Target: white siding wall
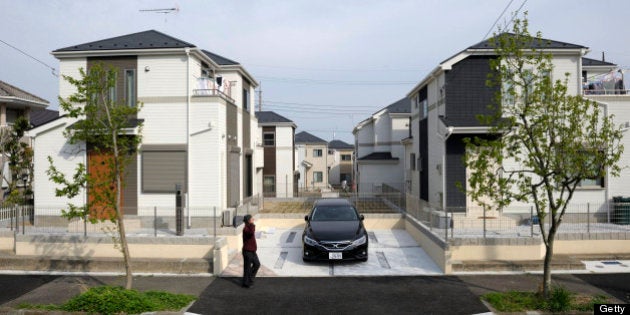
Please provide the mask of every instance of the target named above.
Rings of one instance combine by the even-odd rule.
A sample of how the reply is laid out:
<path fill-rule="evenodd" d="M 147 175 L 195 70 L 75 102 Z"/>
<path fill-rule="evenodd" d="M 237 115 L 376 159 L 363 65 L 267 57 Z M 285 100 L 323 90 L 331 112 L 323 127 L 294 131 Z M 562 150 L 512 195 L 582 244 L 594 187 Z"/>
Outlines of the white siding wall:
<path fill-rule="evenodd" d="M 438 164 L 442 170 L 443 168 L 444 140 L 440 139 L 437 132 L 439 120 L 438 115 L 444 112 L 444 105 L 437 107 L 437 104 L 440 96 L 439 91 L 444 82 L 444 75 L 442 74 L 437 79 L 432 81 L 428 87 L 428 103 L 429 107 L 428 120 L 428 152 L 429 156 L 428 167 L 428 175 L 429 181 L 428 194 L 429 202 L 439 204 L 440 200 L 440 195 L 443 191 L 443 181 L 442 172 L 438 171 Z"/>
<path fill-rule="evenodd" d="M 185 53 L 180 56 L 138 56 L 138 69 L 137 73 L 138 77 L 138 98 L 149 97 L 157 97 L 186 96 L 186 67 L 187 63 Z M 193 80 L 197 80 L 194 75 L 199 76 L 199 71 L 195 72 L 191 71 L 190 79 L 191 89 L 195 89 Z M 145 67 L 149 67 L 149 71 L 145 71 Z"/>
<path fill-rule="evenodd" d="M 138 118 L 144 119 L 144 123 L 142 132 L 143 136 L 143 143 L 148 144 L 181 144 L 186 143 L 186 102 L 180 103 L 146 103 L 138 114 Z"/>
<path fill-rule="evenodd" d="M 293 127 L 283 127 L 277 126 L 276 129 L 276 196 L 279 198 L 289 198 L 293 197 L 293 172 L 291 166 L 293 162 L 293 156 L 294 152 L 292 147 L 293 143 Z"/>
<path fill-rule="evenodd" d="M 79 69 L 82 68 L 85 70 L 87 69 L 87 62 L 86 58 L 74 58 L 72 59 L 64 59 L 60 61 L 59 70 L 60 74 L 59 79 L 59 97 L 66 98 L 76 92 L 76 88 L 71 84 L 67 81 L 62 78 L 62 74 L 77 79 L 81 79 Z M 67 114 L 59 107 L 59 115 L 61 116 Z"/>
<path fill-rule="evenodd" d="M 581 72 L 579 72 L 579 65 L 581 61 L 581 56 L 554 56 L 553 62 L 554 66 L 552 77 L 553 80 L 561 80 L 563 81 L 565 77 L 565 73 L 570 73 L 567 84 L 569 94 L 577 94 L 581 86 Z"/>
<path fill-rule="evenodd" d="M 58 186 L 51 182 L 46 172 L 49 166 L 48 157 L 52 157 L 54 165 L 59 171 L 65 174 L 67 178 L 71 178 L 78 163 L 85 163 L 85 146 L 82 144 L 72 145 L 68 143 L 63 135 L 63 132 L 67 126 L 71 124 L 69 119 L 61 118 L 70 123 L 60 124 L 46 132 L 41 133 L 37 135 L 33 142 L 34 156 L 34 179 L 35 205 L 36 209 L 41 209 L 43 215 L 51 215 L 60 214 L 59 210 L 66 207 L 68 202 L 78 205 L 84 204 L 85 196 L 84 191 L 76 197 L 70 200 L 64 197 L 55 197 L 55 190 Z"/>
<path fill-rule="evenodd" d="M 374 152 L 385 152 L 391 150 L 392 134 L 392 121 L 387 113 L 381 113 L 376 116 L 376 120 L 374 122 L 373 138 L 375 147 L 374 148 Z"/>

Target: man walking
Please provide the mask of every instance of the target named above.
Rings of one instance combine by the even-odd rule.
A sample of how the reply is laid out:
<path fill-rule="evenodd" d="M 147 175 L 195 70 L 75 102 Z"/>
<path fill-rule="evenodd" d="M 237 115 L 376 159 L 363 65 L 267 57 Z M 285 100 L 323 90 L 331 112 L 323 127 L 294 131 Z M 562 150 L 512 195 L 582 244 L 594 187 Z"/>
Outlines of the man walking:
<path fill-rule="evenodd" d="M 242 287 L 248 288 L 253 284 L 253 280 L 257 273 L 260 267 L 260 262 L 256 253 L 257 249 L 254 220 L 251 215 L 247 214 L 243 220 L 245 224 L 242 235 L 243 241 L 243 247 L 242 251 L 244 264 Z"/>

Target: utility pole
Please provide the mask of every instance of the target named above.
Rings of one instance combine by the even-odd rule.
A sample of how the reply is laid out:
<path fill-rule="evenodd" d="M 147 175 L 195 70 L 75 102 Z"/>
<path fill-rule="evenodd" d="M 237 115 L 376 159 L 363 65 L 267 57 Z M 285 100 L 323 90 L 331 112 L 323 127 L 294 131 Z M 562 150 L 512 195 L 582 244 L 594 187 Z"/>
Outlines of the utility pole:
<path fill-rule="evenodd" d="M 259 86 L 258 95 L 258 110 L 259 112 L 262 111 L 262 82 Z"/>

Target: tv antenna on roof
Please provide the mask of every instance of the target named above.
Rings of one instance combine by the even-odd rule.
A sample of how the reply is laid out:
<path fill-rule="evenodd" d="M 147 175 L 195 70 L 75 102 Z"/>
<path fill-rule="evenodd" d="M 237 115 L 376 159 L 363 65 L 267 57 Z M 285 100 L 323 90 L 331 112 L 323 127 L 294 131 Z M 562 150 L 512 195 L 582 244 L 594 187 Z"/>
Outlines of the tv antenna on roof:
<path fill-rule="evenodd" d="M 164 14 L 165 16 L 165 23 L 166 21 L 166 14 L 175 13 L 177 14 L 179 11 L 179 7 L 178 5 L 174 5 L 176 6 L 172 8 L 165 8 L 147 9 L 143 9 L 139 10 L 140 12 L 159 13 Z"/>

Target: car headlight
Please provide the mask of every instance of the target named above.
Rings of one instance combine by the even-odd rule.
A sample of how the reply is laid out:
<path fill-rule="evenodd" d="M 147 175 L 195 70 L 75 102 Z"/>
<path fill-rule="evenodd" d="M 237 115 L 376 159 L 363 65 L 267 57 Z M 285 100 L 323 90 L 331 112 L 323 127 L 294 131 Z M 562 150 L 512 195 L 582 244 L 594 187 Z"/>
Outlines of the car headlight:
<path fill-rule="evenodd" d="M 304 239 L 304 243 L 311 246 L 315 246 L 318 245 L 317 241 L 307 236 L 305 236 Z"/>
<path fill-rule="evenodd" d="M 367 237 L 364 235 L 354 241 L 352 243 L 353 246 L 357 246 L 365 244 L 367 241 Z"/>

